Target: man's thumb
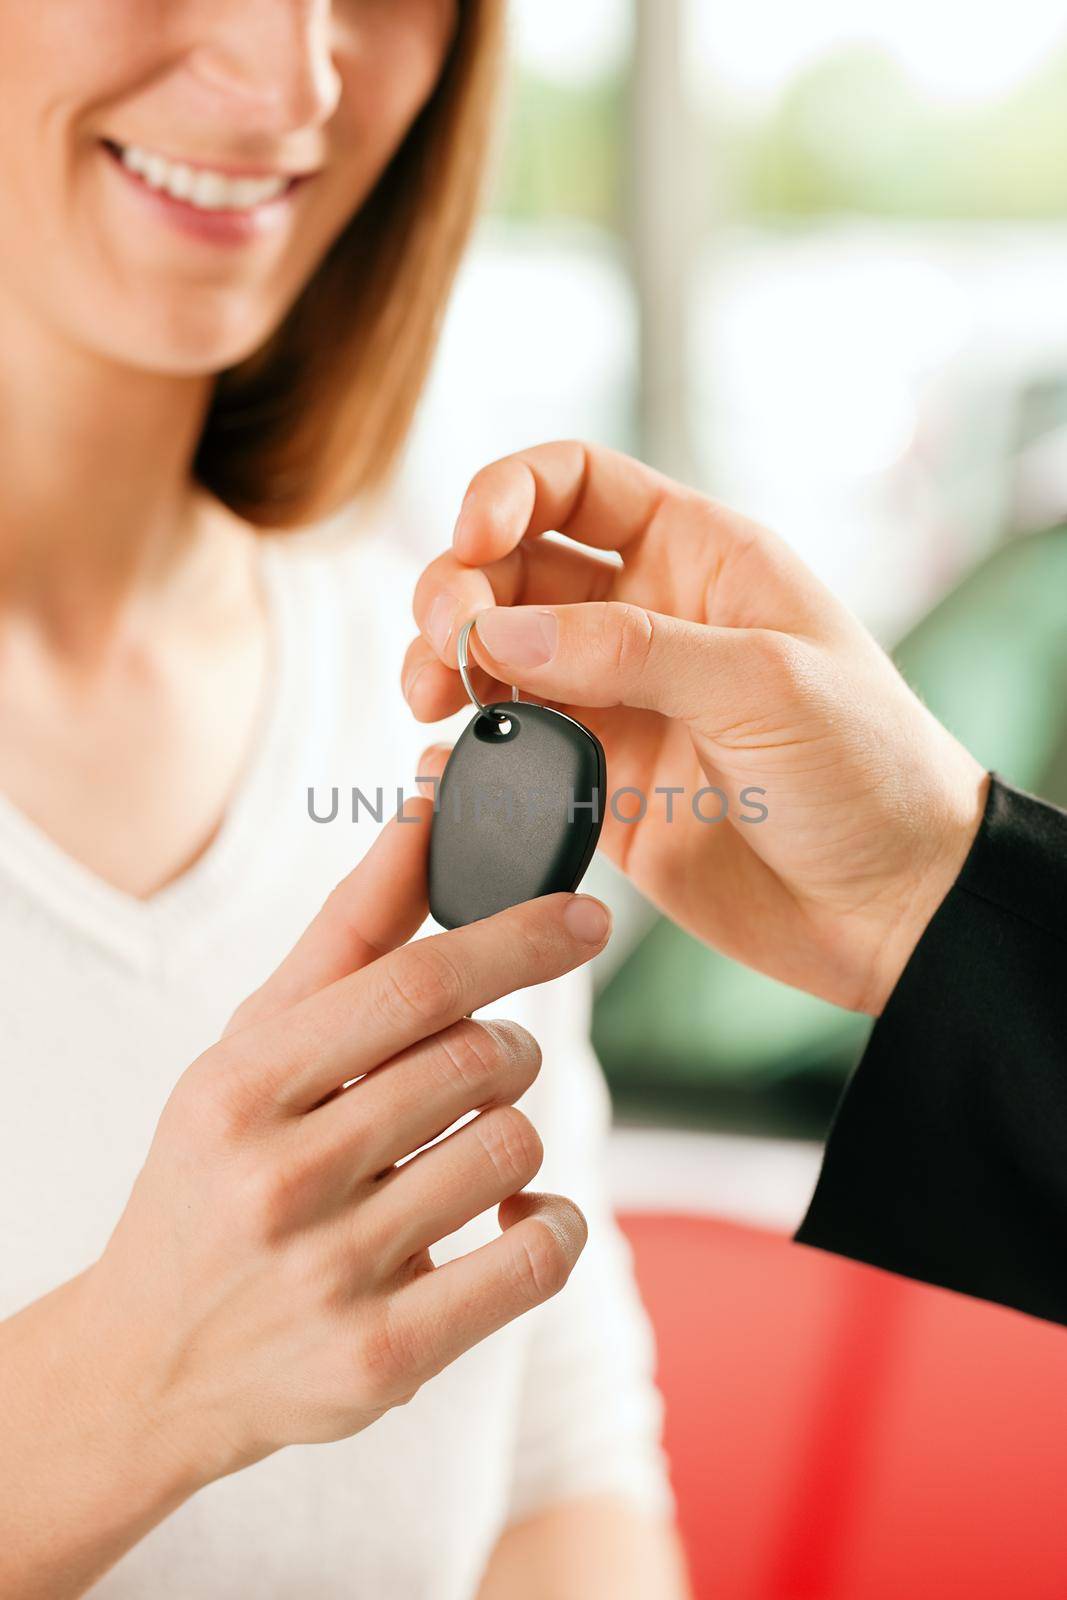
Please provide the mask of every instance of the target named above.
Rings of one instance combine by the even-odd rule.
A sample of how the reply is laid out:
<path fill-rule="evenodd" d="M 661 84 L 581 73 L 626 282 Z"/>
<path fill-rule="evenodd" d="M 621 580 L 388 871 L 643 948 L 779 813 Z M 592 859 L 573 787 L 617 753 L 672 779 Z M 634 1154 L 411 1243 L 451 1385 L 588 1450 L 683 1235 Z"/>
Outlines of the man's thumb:
<path fill-rule="evenodd" d="M 557 606 L 494 607 L 478 613 L 475 630 L 480 662 L 500 680 L 513 682 L 543 698 L 579 706 L 600 707 L 623 705 L 657 711 L 669 717 L 707 728 L 721 718 L 735 716 L 746 660 L 751 658 L 753 631 L 708 626 L 621 602 L 592 602 Z"/>

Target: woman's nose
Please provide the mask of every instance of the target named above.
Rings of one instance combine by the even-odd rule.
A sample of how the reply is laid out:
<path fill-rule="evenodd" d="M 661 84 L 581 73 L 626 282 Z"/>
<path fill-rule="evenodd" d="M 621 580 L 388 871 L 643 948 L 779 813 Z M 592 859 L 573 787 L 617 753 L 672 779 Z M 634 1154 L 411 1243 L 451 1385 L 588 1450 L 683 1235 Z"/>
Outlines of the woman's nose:
<path fill-rule="evenodd" d="M 251 131 L 276 134 L 325 123 L 337 108 L 342 82 L 333 59 L 333 0 L 215 0 L 204 10 L 203 37 L 191 55 L 190 65 L 207 89 L 226 100 L 229 118 L 243 118 Z"/>

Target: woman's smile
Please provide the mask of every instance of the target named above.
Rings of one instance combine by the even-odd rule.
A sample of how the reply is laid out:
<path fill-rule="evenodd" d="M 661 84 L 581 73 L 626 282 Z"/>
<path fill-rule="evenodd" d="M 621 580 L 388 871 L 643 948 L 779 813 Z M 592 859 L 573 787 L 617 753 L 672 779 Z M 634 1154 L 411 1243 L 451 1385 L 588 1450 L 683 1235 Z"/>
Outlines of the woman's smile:
<path fill-rule="evenodd" d="M 84 347 L 139 369 L 207 379 L 235 368 L 266 344 L 334 249 L 353 253 L 356 280 L 369 267 L 355 221 L 435 93 L 459 19 L 456 0 L 168 0 L 145 9 L 144 0 L 90 0 L 28 7 L 20 0 L 0 0 L 0 98 L 4 127 L 20 131 L 0 147 L 0 321 L 27 301 Z M 339 272 L 337 294 L 342 302 L 346 275 Z"/>
<path fill-rule="evenodd" d="M 288 219 L 294 192 L 315 175 L 313 171 L 285 173 L 210 165 L 191 160 L 178 160 L 142 146 L 103 139 L 100 150 L 127 188 L 153 209 L 156 216 L 192 236 L 215 243 L 236 244 L 247 242 L 279 227 Z"/>

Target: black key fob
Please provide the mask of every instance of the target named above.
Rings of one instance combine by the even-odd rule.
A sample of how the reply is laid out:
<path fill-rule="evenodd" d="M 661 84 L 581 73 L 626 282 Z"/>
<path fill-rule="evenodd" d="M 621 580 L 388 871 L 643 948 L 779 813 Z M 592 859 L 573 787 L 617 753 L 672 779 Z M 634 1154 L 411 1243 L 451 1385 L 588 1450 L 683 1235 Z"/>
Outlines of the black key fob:
<path fill-rule="evenodd" d="M 607 766 L 601 742 L 578 721 L 540 704 L 511 701 L 484 707 L 466 728 L 453 749 L 439 785 L 429 851 L 429 904 L 432 917 L 447 930 L 467 924 L 523 901 L 554 892 L 576 890 L 592 858 L 602 826 Z"/>

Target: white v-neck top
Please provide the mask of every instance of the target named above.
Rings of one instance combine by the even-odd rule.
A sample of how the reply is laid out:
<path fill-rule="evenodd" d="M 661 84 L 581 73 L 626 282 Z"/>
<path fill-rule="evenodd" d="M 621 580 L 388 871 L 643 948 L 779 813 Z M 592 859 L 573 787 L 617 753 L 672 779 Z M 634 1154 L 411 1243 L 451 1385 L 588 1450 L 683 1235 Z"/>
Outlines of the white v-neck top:
<path fill-rule="evenodd" d="M 263 538 L 262 571 L 272 624 L 271 679 L 250 761 L 218 835 L 190 871 L 145 902 L 124 895 L 70 858 L 0 796 L 0 1315 L 7 1316 L 92 1262 L 104 1247 L 146 1153 L 165 1098 L 185 1067 L 216 1038 L 231 1012 L 282 958 L 332 887 L 364 853 L 378 828 L 367 812 L 350 821 L 350 790 L 383 791 L 385 816 L 395 810 L 396 787 L 411 793 L 418 754 L 439 732 L 415 725 L 399 692 L 400 663 L 409 636 L 413 572 L 379 535 L 326 551 L 304 539 Z M 608 1099 L 587 1039 L 588 981 L 577 973 L 489 1008 L 530 1026 L 544 1048 L 542 1075 L 522 1103 L 541 1133 L 547 1155 L 537 1185 L 574 1196 L 590 1219 L 590 1243 L 563 1294 L 463 1357 L 403 1407 L 351 1441 L 291 1448 L 202 1491 L 141 1542 L 90 1593 L 101 1600 L 330 1600 L 469 1600 L 503 1525 L 563 1499 L 615 1490 L 659 1511 L 668 1508 L 648 1329 L 631 1283 L 626 1249 L 609 1216 L 601 1171 Z M 494 1234 L 491 1214 L 454 1235 L 436 1255 L 457 1254 Z M 332 788 L 340 790 L 336 821 L 312 821 L 307 796 L 313 785 L 318 815 L 330 815 Z M 136 826 L 136 817 L 115 816 L 114 827 Z"/>

